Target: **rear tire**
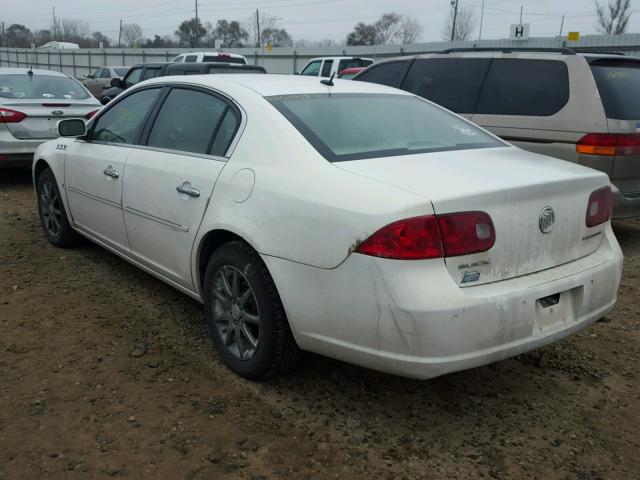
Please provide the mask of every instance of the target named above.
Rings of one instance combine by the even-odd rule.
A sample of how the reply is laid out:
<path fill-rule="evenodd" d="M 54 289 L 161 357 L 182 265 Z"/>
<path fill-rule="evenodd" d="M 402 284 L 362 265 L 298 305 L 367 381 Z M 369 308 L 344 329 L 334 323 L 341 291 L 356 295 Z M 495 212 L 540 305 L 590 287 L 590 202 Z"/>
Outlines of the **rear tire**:
<path fill-rule="evenodd" d="M 64 248 L 73 247 L 83 243 L 84 239 L 74 230 L 69 223 L 58 186 L 54 175 L 50 168 L 46 168 L 40 175 L 37 180 L 36 190 L 37 194 L 39 216 L 44 233 L 49 242 L 57 247 Z"/>
<path fill-rule="evenodd" d="M 205 273 L 204 288 L 205 311 L 209 332 L 223 362 L 232 370 L 242 377 L 252 380 L 264 380 L 290 371 L 300 358 L 301 352 L 292 335 L 280 298 L 273 280 L 261 258 L 252 248 L 242 241 L 234 241 L 223 245 L 211 256 Z"/>

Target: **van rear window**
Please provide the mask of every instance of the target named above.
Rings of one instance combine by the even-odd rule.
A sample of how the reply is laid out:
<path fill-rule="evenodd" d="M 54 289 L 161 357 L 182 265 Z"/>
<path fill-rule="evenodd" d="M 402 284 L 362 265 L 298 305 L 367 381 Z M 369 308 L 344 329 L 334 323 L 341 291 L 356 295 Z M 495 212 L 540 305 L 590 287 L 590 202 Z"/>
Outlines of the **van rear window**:
<path fill-rule="evenodd" d="M 623 120 L 640 120 L 640 62 L 634 62 L 615 60 L 598 60 L 590 65 L 601 97 L 607 118 Z"/>

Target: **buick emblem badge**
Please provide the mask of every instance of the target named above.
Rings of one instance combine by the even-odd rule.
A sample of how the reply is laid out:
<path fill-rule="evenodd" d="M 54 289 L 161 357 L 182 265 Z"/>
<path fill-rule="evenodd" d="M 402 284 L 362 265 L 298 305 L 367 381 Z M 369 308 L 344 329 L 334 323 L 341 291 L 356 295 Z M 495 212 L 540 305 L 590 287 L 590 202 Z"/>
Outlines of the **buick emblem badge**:
<path fill-rule="evenodd" d="M 547 206 L 541 212 L 539 216 L 539 227 L 540 231 L 544 234 L 548 234 L 552 230 L 555 220 L 555 215 L 554 211 L 551 207 Z"/>

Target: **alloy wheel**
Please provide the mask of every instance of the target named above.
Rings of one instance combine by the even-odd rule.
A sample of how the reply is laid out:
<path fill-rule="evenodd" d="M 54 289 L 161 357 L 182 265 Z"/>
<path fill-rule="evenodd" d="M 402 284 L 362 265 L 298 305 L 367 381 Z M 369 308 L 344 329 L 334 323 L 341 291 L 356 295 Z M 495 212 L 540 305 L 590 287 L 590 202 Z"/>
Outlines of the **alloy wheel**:
<path fill-rule="evenodd" d="M 42 185 L 42 189 L 40 195 L 40 202 L 43 222 L 46 229 L 49 234 L 54 237 L 58 237 L 62 229 L 62 209 L 59 197 L 54 185 L 51 181 L 45 181 Z"/>
<path fill-rule="evenodd" d="M 221 267 L 215 274 L 213 284 L 213 317 L 218 334 L 222 340 L 225 347 L 233 356 L 241 360 L 248 360 L 255 355 L 260 341 L 260 316 L 257 301 L 253 289 L 244 274 L 238 269 L 232 266 L 227 265 Z"/>

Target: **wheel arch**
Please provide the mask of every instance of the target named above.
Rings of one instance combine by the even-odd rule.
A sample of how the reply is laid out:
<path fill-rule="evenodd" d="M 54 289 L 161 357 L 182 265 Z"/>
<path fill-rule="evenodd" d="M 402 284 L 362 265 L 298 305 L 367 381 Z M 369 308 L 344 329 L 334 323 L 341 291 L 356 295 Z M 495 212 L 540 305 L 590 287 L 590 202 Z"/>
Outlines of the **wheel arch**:
<path fill-rule="evenodd" d="M 197 277 L 194 282 L 201 295 L 204 290 L 204 278 L 206 269 L 209 259 L 218 248 L 227 243 L 233 241 L 242 241 L 248 245 L 257 252 L 258 251 L 253 244 L 241 235 L 227 229 L 221 228 L 217 228 L 209 231 L 203 236 L 198 245 L 196 257 L 196 273 Z"/>
<path fill-rule="evenodd" d="M 41 158 L 36 161 L 36 162 L 33 169 L 33 177 L 34 189 L 37 184 L 38 179 L 44 170 L 51 167 L 45 159 Z"/>

